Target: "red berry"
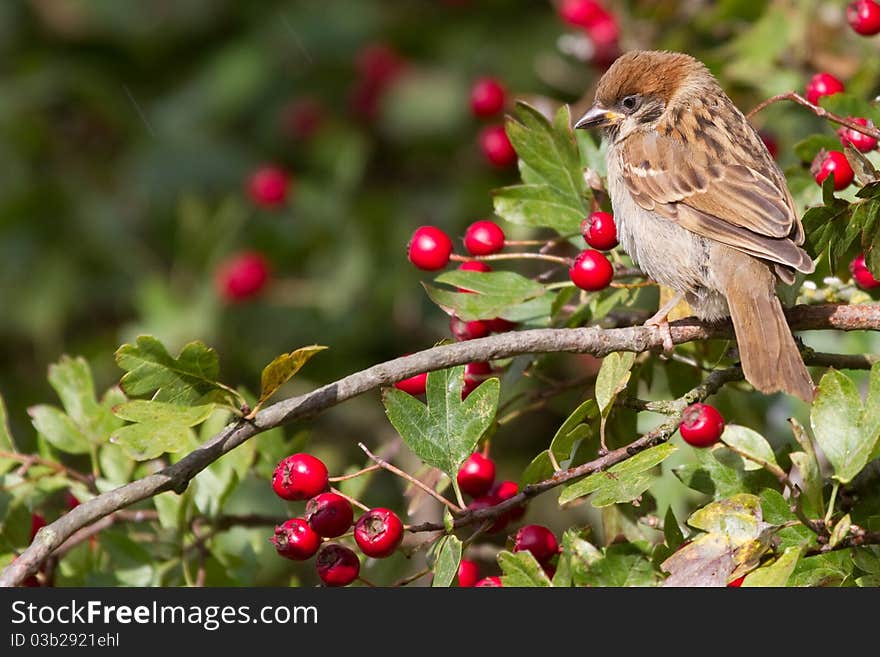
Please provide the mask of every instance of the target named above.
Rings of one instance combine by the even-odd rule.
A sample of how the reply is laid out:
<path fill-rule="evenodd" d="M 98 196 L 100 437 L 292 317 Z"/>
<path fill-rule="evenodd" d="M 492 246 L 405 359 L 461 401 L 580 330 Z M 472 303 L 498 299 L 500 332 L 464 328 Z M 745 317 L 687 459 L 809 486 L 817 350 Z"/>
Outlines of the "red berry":
<path fill-rule="evenodd" d="M 503 126 L 499 125 L 492 125 L 483 129 L 479 136 L 479 141 L 483 154 L 490 164 L 499 168 L 504 168 L 513 165 L 517 160 L 517 155 L 509 139 Z"/>
<path fill-rule="evenodd" d="M 517 327 L 517 323 L 501 318 L 494 318 L 489 320 L 484 320 L 489 329 L 492 333 L 501 333 L 511 331 Z"/>
<path fill-rule="evenodd" d="M 854 181 L 854 172 L 844 153 L 839 151 L 822 151 L 816 158 L 811 166 L 811 170 L 817 183 L 821 186 L 829 175 L 833 175 L 834 189 L 839 191 L 849 186 Z"/>
<path fill-rule="evenodd" d="M 856 0 L 848 5 L 846 12 L 847 19 L 853 30 L 859 34 L 868 36 L 880 33 L 880 4 L 872 0 Z"/>
<path fill-rule="evenodd" d="M 45 518 L 41 514 L 37 513 L 32 513 L 31 524 L 30 541 L 33 541 L 37 533 L 40 529 L 44 527 L 48 524 Z"/>
<path fill-rule="evenodd" d="M 617 20 L 608 12 L 602 9 L 600 14 L 591 25 L 586 28 L 591 39 L 600 51 L 616 45 L 619 37 L 620 31 Z"/>
<path fill-rule="evenodd" d="M 518 494 L 519 490 L 518 484 L 512 481 L 506 480 L 495 485 L 483 499 L 488 498 L 492 500 L 492 505 L 498 504 L 507 500 Z M 487 531 L 490 533 L 496 533 L 501 531 L 506 528 L 509 523 L 514 522 L 522 518 L 525 513 L 525 508 L 522 506 L 516 506 L 507 511 L 499 517 L 496 521 Z"/>
<path fill-rule="evenodd" d="M 485 362 L 473 362 L 465 365 L 464 378 L 464 382 L 462 392 L 462 400 L 466 397 L 484 381 L 492 375 L 493 371 L 489 363 Z"/>
<path fill-rule="evenodd" d="M 319 577 L 325 585 L 335 587 L 347 586 L 359 576 L 360 562 L 354 551 L 344 546 L 337 544 L 327 544 L 321 549 L 316 559 L 316 569 Z"/>
<path fill-rule="evenodd" d="M 448 264 L 453 248 L 453 242 L 444 231 L 434 226 L 420 226 L 413 234 L 408 246 L 408 257 L 411 263 L 420 269 L 431 271 L 442 269 Z"/>
<path fill-rule="evenodd" d="M 516 533 L 513 552 L 525 551 L 529 551 L 539 563 L 544 564 L 557 554 L 559 550 L 559 546 L 555 535 L 546 527 L 539 525 L 527 525 L 520 528 Z"/>
<path fill-rule="evenodd" d="M 476 562 L 465 559 L 461 559 L 458 570 L 458 587 L 474 587 L 479 578 L 479 570 Z"/>
<path fill-rule="evenodd" d="M 419 374 L 417 374 L 394 384 L 395 387 L 414 396 L 425 394 L 427 379 L 427 372 Z"/>
<path fill-rule="evenodd" d="M 777 159 L 779 152 L 779 148 L 778 143 L 774 135 L 768 132 L 761 130 L 759 135 L 771 156 L 774 160 Z"/>
<path fill-rule="evenodd" d="M 286 500 L 304 500 L 315 496 L 324 491 L 328 486 L 328 471 L 323 462 L 310 454 L 302 453 L 297 453 L 283 459 L 276 468 L 273 475 L 272 484 L 274 490 L 278 496 Z"/>
<path fill-rule="evenodd" d="M 606 288 L 610 283 L 614 274 L 612 265 L 604 255 L 598 251 L 592 250 L 585 250 L 577 256 L 569 271 L 570 278 L 577 287 L 589 291 L 597 291 Z"/>
<path fill-rule="evenodd" d="M 253 202 L 259 206 L 267 208 L 276 208 L 284 205 L 290 186 L 290 180 L 286 172 L 275 166 L 267 165 L 260 168 L 251 175 L 248 181 L 248 192 Z"/>
<path fill-rule="evenodd" d="M 308 522 L 302 518 L 293 518 L 276 527 L 272 541 L 279 555 L 292 560 L 306 560 L 312 557 L 317 551 L 321 542 L 319 535 L 310 527 Z"/>
<path fill-rule="evenodd" d="M 64 500 L 66 509 L 69 511 L 77 507 L 81 503 L 79 499 L 69 491 L 66 491 Z"/>
<path fill-rule="evenodd" d="M 618 245 L 616 225 L 613 217 L 610 213 L 604 212 L 593 212 L 581 223 L 581 231 L 584 238 L 588 245 L 595 249 L 604 250 L 610 250 Z"/>
<path fill-rule="evenodd" d="M 814 104 L 818 104 L 820 97 L 833 95 L 844 91 L 844 85 L 839 79 L 828 73 L 821 72 L 816 74 L 811 78 L 806 87 L 806 97 L 809 102 Z"/>
<path fill-rule="evenodd" d="M 837 132 L 843 145 L 849 144 L 861 152 L 868 152 L 877 148 L 878 143 L 877 139 L 850 128 L 842 127 Z M 862 126 L 870 127 L 874 127 L 873 123 L 864 118 L 858 117 L 849 117 L 851 121 Z"/>
<path fill-rule="evenodd" d="M 466 322 L 453 315 L 450 320 L 450 330 L 455 338 L 460 341 L 474 339 L 488 336 L 491 332 L 489 327 L 484 321 L 476 320 Z"/>
<path fill-rule="evenodd" d="M 487 272 L 491 272 L 492 270 L 491 266 L 482 261 L 476 260 L 467 260 L 469 261 L 462 262 L 458 268 L 459 270 L 466 271 Z"/>
<path fill-rule="evenodd" d="M 365 555 L 376 558 L 384 558 L 392 554 L 400 544 L 403 537 L 403 525 L 400 519 L 393 511 L 383 508 L 374 508 L 362 515 L 355 524 L 354 537 L 357 544 Z"/>
<path fill-rule="evenodd" d="M 724 427 L 724 420 L 720 413 L 713 407 L 706 404 L 696 403 L 686 408 L 682 416 L 682 420 L 679 428 L 681 435 L 685 442 L 695 447 L 707 447 L 719 441 Z"/>
<path fill-rule="evenodd" d="M 727 584 L 727 587 L 732 587 L 736 588 L 741 587 L 744 580 L 746 576 L 744 575 L 743 575 L 733 580 Z"/>
<path fill-rule="evenodd" d="M 270 277 L 270 268 L 268 262 L 262 254 L 254 251 L 250 251 L 237 254 L 224 262 L 218 267 L 215 279 L 216 286 L 220 295 L 228 302 L 235 302 L 244 300 L 255 296 L 263 290 Z"/>
<path fill-rule="evenodd" d="M 376 85 L 385 85 L 397 78 L 405 67 L 405 60 L 392 48 L 388 44 L 378 43 L 366 46 L 357 54 L 356 67 L 362 78 Z"/>
<path fill-rule="evenodd" d="M 856 284 L 861 288 L 867 290 L 874 289 L 880 286 L 880 280 L 876 279 L 866 265 L 864 254 L 859 254 L 850 264 L 849 269 Z"/>
<path fill-rule="evenodd" d="M 490 220 L 481 220 L 471 224 L 466 231 L 464 239 L 464 244 L 469 253 L 473 255 L 486 255 L 495 253 L 499 251 L 504 247 L 505 241 L 505 234 L 498 224 Z"/>
<path fill-rule="evenodd" d="M 331 492 L 318 494 L 307 502 L 305 516 L 311 528 L 321 537 L 330 538 L 342 535 L 351 527 L 353 520 L 353 511 L 351 503 L 339 494 Z"/>
<path fill-rule="evenodd" d="M 486 494 L 491 488 L 494 483 L 496 468 L 493 460 L 477 452 L 470 455 L 459 468 L 456 478 L 461 491 L 476 498 Z"/>
<path fill-rule="evenodd" d="M 313 136 L 321 124 L 323 111 L 321 104 L 314 98 L 305 97 L 292 102 L 284 108 L 282 118 L 284 131 L 292 138 L 302 140 L 307 140 Z"/>
<path fill-rule="evenodd" d="M 471 91 L 470 100 L 471 108 L 474 115 L 478 117 L 487 117 L 492 116 L 501 112 L 504 106 L 506 93 L 504 88 L 499 81 L 493 78 L 483 78 L 476 81 Z"/>
<path fill-rule="evenodd" d="M 502 582 L 500 577 L 496 576 L 492 576 L 481 579 L 474 584 L 475 587 L 502 587 Z"/>
<path fill-rule="evenodd" d="M 559 15 L 564 21 L 574 26 L 588 28 L 600 20 L 605 12 L 604 8 L 600 4 L 594 0 L 564 0 L 559 7 Z"/>

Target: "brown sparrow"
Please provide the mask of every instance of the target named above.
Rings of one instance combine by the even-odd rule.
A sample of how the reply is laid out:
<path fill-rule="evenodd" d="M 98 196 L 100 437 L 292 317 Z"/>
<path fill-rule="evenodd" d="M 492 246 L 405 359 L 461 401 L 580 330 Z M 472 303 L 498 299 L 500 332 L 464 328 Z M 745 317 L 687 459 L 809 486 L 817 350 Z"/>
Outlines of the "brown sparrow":
<path fill-rule="evenodd" d="M 784 177 L 759 136 L 702 63 L 684 53 L 637 51 L 620 56 L 600 79 L 593 105 L 577 123 L 575 128 L 602 128 L 607 147 L 607 182 L 622 247 L 648 276 L 678 293 L 647 323 L 662 328 L 668 349 L 672 347 L 666 316 L 683 296 L 701 319 L 712 321 L 731 316 L 745 378 L 758 390 L 769 393 L 782 390 L 811 403 L 815 389 L 783 314 L 775 289 L 777 280 L 792 285 L 795 271 L 814 272 L 814 263 L 801 247 L 805 235 Z"/>

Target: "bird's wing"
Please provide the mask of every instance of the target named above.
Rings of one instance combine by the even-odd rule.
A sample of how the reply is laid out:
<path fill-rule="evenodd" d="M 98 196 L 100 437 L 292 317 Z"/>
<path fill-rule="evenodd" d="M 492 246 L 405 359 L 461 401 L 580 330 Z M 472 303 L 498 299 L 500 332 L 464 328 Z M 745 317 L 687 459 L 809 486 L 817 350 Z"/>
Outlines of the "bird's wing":
<path fill-rule="evenodd" d="M 623 143 L 622 171 L 625 184 L 638 205 L 666 217 L 692 232 L 769 261 L 806 272 L 813 271 L 813 262 L 798 244 L 803 242 L 803 231 L 785 182 L 762 145 L 732 143 L 718 125 L 710 124 L 713 129 L 702 130 L 698 136 L 686 140 L 680 131 L 651 130 L 632 134 Z M 741 137 L 759 139 L 748 125 Z M 689 146 L 700 138 L 706 147 L 699 150 Z"/>

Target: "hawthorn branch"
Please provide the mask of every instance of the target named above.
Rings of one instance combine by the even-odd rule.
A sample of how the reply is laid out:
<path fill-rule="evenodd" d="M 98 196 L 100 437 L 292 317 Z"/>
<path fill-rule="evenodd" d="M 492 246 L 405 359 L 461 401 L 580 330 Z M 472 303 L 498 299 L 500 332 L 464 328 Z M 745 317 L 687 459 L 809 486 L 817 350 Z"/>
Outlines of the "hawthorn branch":
<path fill-rule="evenodd" d="M 262 409 L 252 420 L 240 419 L 226 427 L 199 447 L 168 467 L 86 501 L 38 532 L 31 545 L 0 574 L 0 586 L 15 586 L 35 572 L 47 557 L 78 530 L 114 512 L 138 502 L 169 491 L 184 493 L 190 480 L 209 465 L 257 434 L 290 422 L 307 418 L 354 397 L 423 372 L 437 370 L 474 361 L 495 360 L 519 355 L 557 352 L 587 353 L 600 357 L 616 351 L 638 352 L 663 349 L 662 336 L 652 328 L 638 326 L 610 329 L 591 327 L 568 329 L 538 329 L 512 332 L 436 347 L 378 364 L 305 394 L 280 401 Z M 880 305 L 819 305 L 794 307 L 785 313 L 793 330 L 880 330 Z M 625 448 L 615 450 L 584 466 L 576 477 L 607 467 L 668 438 L 677 426 L 674 418 Z M 699 340 L 734 337 L 730 322 L 709 324 L 690 318 L 669 325 L 674 344 Z M 531 497 L 557 484 L 550 480 L 524 489 Z M 477 519 L 489 518 L 488 509 L 478 511 Z M 518 502 L 509 500 L 503 503 L 505 509 Z M 697 387 L 693 402 L 703 393 Z M 712 373 L 703 385 L 715 380 Z"/>
<path fill-rule="evenodd" d="M 872 137 L 876 139 L 880 140 L 880 130 L 876 127 L 868 125 L 861 125 L 850 119 L 831 112 L 824 108 L 810 102 L 805 98 L 793 91 L 790 91 L 773 96 L 761 102 L 746 115 L 747 119 L 751 119 L 753 115 L 764 109 L 770 105 L 782 101 L 789 100 L 794 102 L 811 110 L 815 115 L 846 127 L 855 131 Z"/>

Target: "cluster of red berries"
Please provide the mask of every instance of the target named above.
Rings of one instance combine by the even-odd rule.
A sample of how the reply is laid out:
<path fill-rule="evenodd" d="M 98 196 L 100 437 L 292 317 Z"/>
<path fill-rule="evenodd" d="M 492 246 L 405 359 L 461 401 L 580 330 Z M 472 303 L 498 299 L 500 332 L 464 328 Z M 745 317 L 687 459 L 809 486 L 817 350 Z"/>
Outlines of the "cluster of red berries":
<path fill-rule="evenodd" d="M 456 478 L 459 488 L 463 493 L 473 498 L 468 508 L 472 510 L 491 508 L 513 497 L 519 493 L 518 483 L 507 480 L 495 483 L 496 468 L 493 459 L 477 452 L 468 457 L 459 469 Z M 521 506 L 515 506 L 498 517 L 487 530 L 490 533 L 497 533 L 502 531 L 512 522 L 519 520 L 525 514 L 525 508 Z"/>
<path fill-rule="evenodd" d="M 581 223 L 581 232 L 584 239 L 591 248 L 580 253 L 575 259 L 569 270 L 569 277 L 576 286 L 587 291 L 596 291 L 604 289 L 610 284 L 614 274 L 613 267 L 607 258 L 599 250 L 611 250 L 618 245 L 616 225 L 611 214 L 604 212 L 593 212 Z"/>
<path fill-rule="evenodd" d="M 600 3 L 595 0 L 563 0 L 558 9 L 560 17 L 567 23 L 577 28 L 582 29 L 593 45 L 594 51 L 592 57 L 592 61 L 599 66 L 608 66 L 619 54 L 619 40 L 620 30 L 616 18 Z"/>
<path fill-rule="evenodd" d="M 810 169 L 817 183 L 821 186 L 828 176 L 833 176 L 835 190 L 840 191 L 849 186 L 854 181 L 854 172 L 844 153 L 840 151 L 827 151 L 823 150 L 816 157 Z M 843 92 L 845 88 L 843 82 L 829 73 L 821 72 L 814 75 L 809 81 L 806 87 L 806 98 L 811 103 L 818 104 L 820 98 Z M 839 128 L 837 133 L 843 146 L 850 146 L 861 152 L 868 152 L 877 148 L 878 140 L 846 126 Z M 867 127 L 874 127 L 872 122 L 862 117 L 847 117 L 855 124 Z M 880 6 L 868 0 L 868 4 L 876 6 L 880 17 Z"/>
<path fill-rule="evenodd" d="M 552 577 L 555 572 L 554 561 L 560 551 L 560 547 L 556 538 L 552 531 L 542 525 L 527 525 L 520 528 L 514 537 L 513 552 L 529 551 L 544 569 L 548 576 Z M 472 560 L 461 559 L 458 570 L 458 587 L 502 587 L 502 579 L 498 576 L 480 577 L 478 564 Z"/>
<path fill-rule="evenodd" d="M 484 77 L 479 79 L 472 85 L 470 96 L 470 107 L 474 116 L 480 119 L 491 119 L 501 114 L 507 102 L 507 92 L 500 81 L 491 77 Z M 518 158 L 502 124 L 489 124 L 481 130 L 478 137 L 478 143 L 486 161 L 494 167 L 505 168 L 514 164 Z"/>
<path fill-rule="evenodd" d="M 359 558 L 353 550 L 339 543 L 323 543 L 324 539 L 336 538 L 346 533 L 354 521 L 354 513 L 350 501 L 340 494 L 328 491 L 329 481 L 327 468 L 321 460 L 309 454 L 297 453 L 283 459 L 275 469 L 272 480 L 273 489 L 278 496 L 289 501 L 308 500 L 304 516 L 290 519 L 275 528 L 272 540 L 278 554 L 292 560 L 300 561 L 309 559 L 317 553 L 316 570 L 320 579 L 328 586 L 346 586 L 358 578 L 360 567 Z M 397 549 L 403 538 L 403 523 L 393 511 L 383 508 L 373 508 L 361 515 L 354 525 L 354 541 L 364 555 L 375 558 L 387 558 Z"/>

